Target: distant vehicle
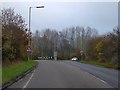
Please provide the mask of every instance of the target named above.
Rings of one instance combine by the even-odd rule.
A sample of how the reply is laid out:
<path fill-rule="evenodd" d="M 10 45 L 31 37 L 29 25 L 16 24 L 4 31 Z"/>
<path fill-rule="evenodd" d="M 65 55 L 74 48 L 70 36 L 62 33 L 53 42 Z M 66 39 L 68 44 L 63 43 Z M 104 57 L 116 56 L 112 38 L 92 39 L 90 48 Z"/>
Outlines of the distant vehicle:
<path fill-rule="evenodd" d="M 52 60 L 52 56 L 49 56 L 48 59 L 51 60 Z"/>
<path fill-rule="evenodd" d="M 75 61 L 79 60 L 78 59 L 77 57 L 74 57 L 70 60 Z"/>

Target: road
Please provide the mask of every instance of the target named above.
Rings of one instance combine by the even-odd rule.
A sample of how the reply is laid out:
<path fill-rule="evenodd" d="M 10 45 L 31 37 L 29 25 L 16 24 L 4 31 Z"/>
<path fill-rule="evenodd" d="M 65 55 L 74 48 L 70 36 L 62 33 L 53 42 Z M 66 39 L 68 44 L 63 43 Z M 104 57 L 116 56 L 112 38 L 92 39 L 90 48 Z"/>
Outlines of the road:
<path fill-rule="evenodd" d="M 120 86 L 120 81 L 118 81 L 118 77 L 119 73 L 118 75 L 118 70 L 107 68 L 100 67 L 93 65 L 81 63 L 75 62 L 68 62 L 70 61 L 66 62 L 65 63 L 76 66 L 77 67 L 78 67 L 83 70 L 97 77 L 98 78 L 99 78 L 108 83 L 110 83 L 108 84 L 115 88 L 118 88 L 118 82 Z"/>
<path fill-rule="evenodd" d="M 90 68 L 89 69 L 91 68 L 91 70 L 94 69 L 96 73 L 96 71 L 95 66 L 90 65 L 92 66 L 90 67 L 89 65 L 76 62 L 72 61 L 54 61 L 44 60 L 40 60 L 37 68 L 32 72 L 20 80 L 9 87 L 10 88 L 113 88 L 113 86 L 103 80 L 99 77 L 98 77 L 93 74 L 92 74 L 86 70 L 80 67 Z M 101 73 L 103 68 L 100 68 L 99 67 L 100 71 Z M 113 71 L 113 70 L 110 71 L 116 74 L 118 73 L 114 72 Z M 108 76 L 109 78 L 109 75 L 112 73 L 109 73 Z M 117 76 L 112 76 L 115 77 Z M 97 66 L 96 68 L 98 68 Z"/>

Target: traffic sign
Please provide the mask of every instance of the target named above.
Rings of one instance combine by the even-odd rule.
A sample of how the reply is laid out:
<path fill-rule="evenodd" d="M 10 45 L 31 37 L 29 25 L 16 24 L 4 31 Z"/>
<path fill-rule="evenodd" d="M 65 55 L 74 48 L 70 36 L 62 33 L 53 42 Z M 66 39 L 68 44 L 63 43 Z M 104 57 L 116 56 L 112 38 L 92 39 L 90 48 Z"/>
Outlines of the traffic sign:
<path fill-rule="evenodd" d="M 33 49 L 29 48 L 27 50 L 28 53 L 32 54 L 32 50 Z"/>

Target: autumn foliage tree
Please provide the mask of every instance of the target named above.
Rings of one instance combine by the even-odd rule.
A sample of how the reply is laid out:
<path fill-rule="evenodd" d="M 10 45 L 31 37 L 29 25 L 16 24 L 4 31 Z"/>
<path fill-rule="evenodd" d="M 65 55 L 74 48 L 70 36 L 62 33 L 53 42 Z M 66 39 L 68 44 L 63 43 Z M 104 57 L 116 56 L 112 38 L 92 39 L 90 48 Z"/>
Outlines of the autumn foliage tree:
<path fill-rule="evenodd" d="M 28 35 L 27 33 L 25 21 L 21 15 L 20 14 L 16 14 L 14 11 L 14 9 L 8 8 L 9 9 L 4 9 L 0 12 L 2 12 L 2 17 L 1 15 L 2 19 L 2 57 L 3 63 L 8 62 L 16 62 L 18 60 L 25 60 L 27 55 L 26 49 L 27 51 L 28 38 L 27 40 Z"/>
<path fill-rule="evenodd" d="M 107 63 L 118 64 L 118 46 L 120 46 L 118 41 L 119 37 L 119 34 L 120 32 L 118 28 L 114 28 L 112 32 L 105 34 L 107 35 L 101 35 L 100 37 L 100 35 L 95 38 L 93 36 L 89 41 L 88 46 L 86 51 L 87 51 L 88 60 L 102 62 Z"/>

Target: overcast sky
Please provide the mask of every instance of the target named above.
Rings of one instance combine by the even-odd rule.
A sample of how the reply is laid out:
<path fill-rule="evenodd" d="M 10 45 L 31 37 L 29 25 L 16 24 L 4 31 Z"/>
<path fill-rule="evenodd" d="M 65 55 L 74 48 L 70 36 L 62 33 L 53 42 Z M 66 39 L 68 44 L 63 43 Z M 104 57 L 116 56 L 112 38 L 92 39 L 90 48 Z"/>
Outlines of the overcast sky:
<path fill-rule="evenodd" d="M 28 8 L 31 7 L 39 6 L 44 5 L 45 7 L 44 9 L 40 8 L 41 9 L 33 8 L 32 9 L 31 16 L 32 14 L 31 21 L 31 31 L 34 32 L 36 31 L 34 30 L 41 30 L 47 28 L 55 29 L 58 30 L 62 30 L 65 28 L 73 26 L 83 26 L 85 27 L 90 26 L 91 28 L 95 28 L 98 30 L 99 34 L 103 34 L 107 32 L 112 31 L 113 28 L 117 26 L 118 26 L 118 3 L 116 2 L 31 2 L 4 2 L 3 4 L 2 2 L 2 7 L 7 8 L 14 8 L 16 13 L 20 13 L 25 19 L 27 24 L 28 24 Z"/>

